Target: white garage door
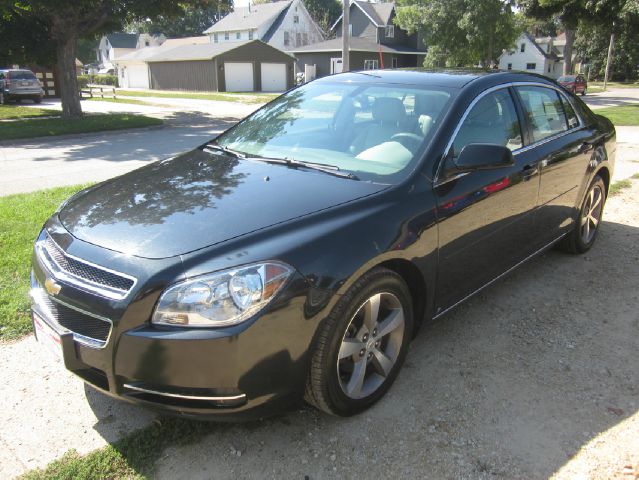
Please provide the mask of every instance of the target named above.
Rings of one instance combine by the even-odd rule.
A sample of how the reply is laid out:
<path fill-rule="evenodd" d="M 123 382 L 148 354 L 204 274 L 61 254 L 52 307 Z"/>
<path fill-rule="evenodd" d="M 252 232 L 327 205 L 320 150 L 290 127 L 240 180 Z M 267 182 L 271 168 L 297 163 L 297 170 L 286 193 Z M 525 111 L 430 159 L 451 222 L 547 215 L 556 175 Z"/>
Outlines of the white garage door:
<path fill-rule="evenodd" d="M 261 81 L 262 91 L 269 92 L 282 92 L 287 89 L 286 74 L 286 64 L 282 63 L 261 63 Z"/>
<path fill-rule="evenodd" d="M 226 91 L 231 92 L 236 92 L 253 91 L 254 89 L 253 76 L 253 63 L 236 63 L 224 62 L 225 77 Z"/>
<path fill-rule="evenodd" d="M 127 66 L 126 73 L 128 77 L 128 87 L 133 88 L 149 88 L 148 73 L 148 68 L 146 64 L 141 65 L 131 65 Z"/>

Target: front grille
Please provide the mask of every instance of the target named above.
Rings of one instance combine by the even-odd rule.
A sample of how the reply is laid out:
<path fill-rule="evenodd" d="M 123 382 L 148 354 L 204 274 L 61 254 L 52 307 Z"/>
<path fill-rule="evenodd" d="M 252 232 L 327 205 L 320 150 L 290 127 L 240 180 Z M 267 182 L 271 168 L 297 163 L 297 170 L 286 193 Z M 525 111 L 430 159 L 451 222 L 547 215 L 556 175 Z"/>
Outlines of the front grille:
<path fill-rule="evenodd" d="M 61 270 L 73 276 L 88 282 L 122 292 L 127 292 L 133 287 L 135 280 L 126 276 L 112 272 L 100 267 L 92 265 L 68 255 L 48 236 L 47 236 L 44 242 L 44 246 L 48 254 Z"/>
<path fill-rule="evenodd" d="M 51 300 L 44 292 L 39 299 L 46 308 L 55 322 L 66 329 L 76 334 L 98 342 L 103 345 L 108 339 L 111 329 L 111 323 L 105 320 L 89 315 L 67 306 Z"/>

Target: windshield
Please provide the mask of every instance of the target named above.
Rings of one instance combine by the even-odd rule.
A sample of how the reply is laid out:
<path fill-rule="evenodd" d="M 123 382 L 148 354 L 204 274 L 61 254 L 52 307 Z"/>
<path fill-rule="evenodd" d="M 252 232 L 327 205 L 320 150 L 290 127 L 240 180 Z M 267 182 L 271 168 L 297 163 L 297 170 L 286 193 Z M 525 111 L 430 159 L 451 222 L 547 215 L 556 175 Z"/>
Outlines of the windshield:
<path fill-rule="evenodd" d="M 571 76 L 562 76 L 558 78 L 558 82 L 571 82 L 575 81 L 575 78 L 577 77 Z"/>
<path fill-rule="evenodd" d="M 292 160 L 333 166 L 352 173 L 359 178 L 390 183 L 398 173 L 407 170 L 432 136 L 452 95 L 452 90 L 441 87 L 421 87 L 410 85 L 394 85 L 312 82 L 285 94 L 252 115 L 216 139 L 218 145 L 250 156 Z"/>

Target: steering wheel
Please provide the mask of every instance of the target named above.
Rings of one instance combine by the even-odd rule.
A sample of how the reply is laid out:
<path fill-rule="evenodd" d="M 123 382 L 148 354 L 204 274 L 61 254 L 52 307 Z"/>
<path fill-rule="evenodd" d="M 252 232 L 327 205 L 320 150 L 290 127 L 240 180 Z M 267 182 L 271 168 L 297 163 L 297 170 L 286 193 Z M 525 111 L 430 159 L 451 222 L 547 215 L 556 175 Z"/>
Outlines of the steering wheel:
<path fill-rule="evenodd" d="M 420 136 L 413 133 L 404 132 L 393 135 L 391 138 L 392 141 L 396 141 L 402 144 L 406 148 L 414 154 L 418 150 L 422 143 L 424 139 Z"/>

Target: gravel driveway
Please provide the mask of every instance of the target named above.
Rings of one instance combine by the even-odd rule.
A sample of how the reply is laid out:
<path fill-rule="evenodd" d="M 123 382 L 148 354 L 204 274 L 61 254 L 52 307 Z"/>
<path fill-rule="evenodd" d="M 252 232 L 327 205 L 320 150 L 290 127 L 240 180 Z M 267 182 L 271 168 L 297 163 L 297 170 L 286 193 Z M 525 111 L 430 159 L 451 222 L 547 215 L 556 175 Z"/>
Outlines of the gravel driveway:
<path fill-rule="evenodd" d="M 639 474 L 639 315 L 637 295 L 639 288 L 639 181 L 634 181 L 632 189 L 609 200 L 602 232 L 594 249 L 584 256 L 569 256 L 553 251 L 529 263 L 439 321 L 423 328 L 412 347 L 405 367 L 388 396 L 367 413 L 348 419 L 331 418 L 308 408 L 263 422 L 234 425 L 211 425 L 211 434 L 198 444 L 167 450 L 158 464 L 158 478 L 309 478 L 375 476 L 446 478 L 545 478 L 557 472 L 560 478 L 629 478 L 624 472 Z M 0 412 L 2 450 L 0 475 L 3 479 L 48 462 L 72 447 L 86 453 L 152 420 L 148 413 L 97 394 L 55 364 L 31 337 L 0 349 L 0 389 L 3 393 L 3 407 Z"/>

